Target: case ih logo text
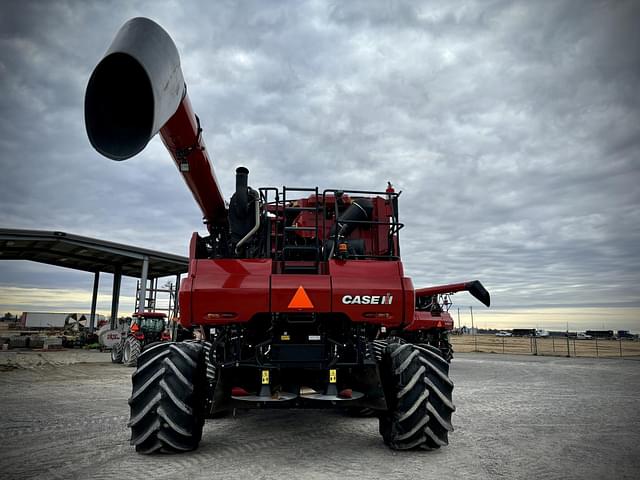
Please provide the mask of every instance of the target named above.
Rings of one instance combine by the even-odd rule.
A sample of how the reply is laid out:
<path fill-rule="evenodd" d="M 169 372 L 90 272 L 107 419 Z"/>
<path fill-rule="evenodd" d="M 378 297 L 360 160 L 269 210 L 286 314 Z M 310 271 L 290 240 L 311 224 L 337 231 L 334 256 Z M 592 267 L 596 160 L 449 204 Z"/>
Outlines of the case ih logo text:
<path fill-rule="evenodd" d="M 390 293 L 386 295 L 346 295 L 342 297 L 342 303 L 346 304 L 381 305 L 388 305 L 392 304 L 393 297 Z"/>

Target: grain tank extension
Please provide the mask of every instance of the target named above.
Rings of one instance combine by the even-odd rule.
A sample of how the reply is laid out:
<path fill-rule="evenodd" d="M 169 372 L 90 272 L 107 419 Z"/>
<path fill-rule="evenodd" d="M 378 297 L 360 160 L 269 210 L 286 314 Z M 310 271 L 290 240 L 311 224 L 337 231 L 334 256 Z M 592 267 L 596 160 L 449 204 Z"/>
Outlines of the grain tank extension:
<path fill-rule="evenodd" d="M 489 307 L 489 295 L 478 281 L 415 289 L 400 260 L 399 194 L 390 187 L 383 191 L 352 191 L 345 189 L 250 187 L 248 168 L 237 167 L 235 192 L 226 206 L 204 144 L 200 119 L 194 114 L 188 98 L 177 50 L 169 35 L 151 20 L 136 17 L 124 25 L 89 79 L 85 100 L 85 120 L 89 140 L 98 152 L 114 160 L 125 160 L 139 153 L 158 132 L 203 213 L 208 235 L 193 234 L 189 249 L 189 272 L 179 288 L 180 318 L 186 340 L 148 345 L 139 356 L 130 400 L 132 443 L 139 453 L 188 451 L 198 447 L 205 419 L 237 407 L 344 408 L 351 412 L 376 412 L 383 441 L 393 449 L 435 449 L 447 444 L 451 427 L 453 385 L 448 374 L 452 351 L 447 337 L 454 324 L 448 310 L 450 293 L 468 291 Z"/>

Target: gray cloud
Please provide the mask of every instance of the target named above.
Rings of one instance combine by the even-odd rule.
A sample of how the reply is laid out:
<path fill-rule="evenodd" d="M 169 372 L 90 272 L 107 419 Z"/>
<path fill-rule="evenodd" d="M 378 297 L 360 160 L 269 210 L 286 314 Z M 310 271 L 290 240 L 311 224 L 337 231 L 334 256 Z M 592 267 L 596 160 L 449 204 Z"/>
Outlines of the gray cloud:
<path fill-rule="evenodd" d="M 202 230 L 199 212 L 157 138 L 138 158 L 118 164 L 99 157 L 87 142 L 81 112 L 87 78 L 120 25 L 133 15 L 151 16 L 169 31 L 179 48 L 191 99 L 205 129 L 205 138 L 224 192 L 231 194 L 234 168 L 241 164 L 250 167 L 252 185 L 313 185 L 359 189 L 383 188 L 390 179 L 402 192 L 402 242 L 405 267 L 417 286 L 478 278 L 493 292 L 496 305 L 640 304 L 640 208 L 640 35 L 638 2 L 307 2 L 177 3 L 167 2 L 2 2 L 0 20 L 0 78 L 4 94 L 0 99 L 0 226 L 55 229 L 184 254 L 191 230 Z M 2 284 L 31 283 L 30 267 L 0 265 Z M 75 282 L 60 275 L 59 284 Z"/>

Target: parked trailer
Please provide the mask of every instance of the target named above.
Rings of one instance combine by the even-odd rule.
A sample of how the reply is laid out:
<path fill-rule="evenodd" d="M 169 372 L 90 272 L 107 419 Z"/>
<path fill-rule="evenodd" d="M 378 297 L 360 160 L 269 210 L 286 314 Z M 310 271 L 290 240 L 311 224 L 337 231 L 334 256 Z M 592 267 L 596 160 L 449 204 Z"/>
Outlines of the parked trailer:
<path fill-rule="evenodd" d="M 612 330 L 586 330 L 586 334 L 590 336 L 595 338 L 612 339 L 614 338 L 614 331 Z"/>
<path fill-rule="evenodd" d="M 52 328 L 63 329 L 67 323 L 67 319 L 73 314 L 69 313 L 48 312 L 23 312 L 19 323 L 22 328 L 35 328 L 39 329 L 44 328 Z"/>
<path fill-rule="evenodd" d="M 517 337 L 532 337 L 536 335 L 536 329 L 534 328 L 528 328 L 524 329 L 522 328 L 512 329 L 512 336 Z"/>

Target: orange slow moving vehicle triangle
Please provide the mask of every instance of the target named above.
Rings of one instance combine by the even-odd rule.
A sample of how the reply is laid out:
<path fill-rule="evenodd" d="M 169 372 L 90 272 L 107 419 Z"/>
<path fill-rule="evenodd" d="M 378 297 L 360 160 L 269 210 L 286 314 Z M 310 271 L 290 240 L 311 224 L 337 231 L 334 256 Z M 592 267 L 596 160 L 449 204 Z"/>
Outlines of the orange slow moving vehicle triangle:
<path fill-rule="evenodd" d="M 287 308 L 296 308 L 301 309 L 310 308 L 314 308 L 313 304 L 310 300 L 303 287 L 299 286 L 295 294 L 289 304 Z"/>

